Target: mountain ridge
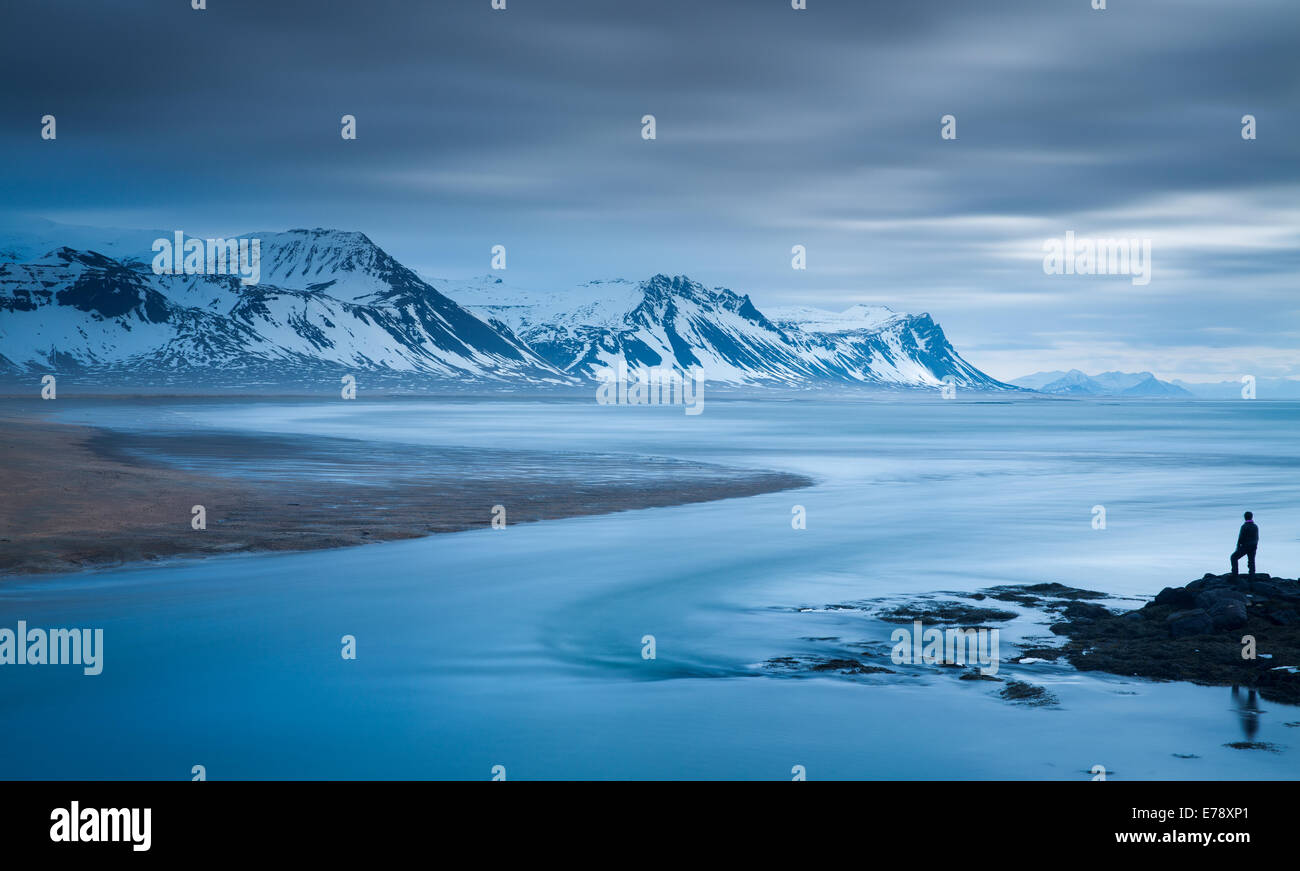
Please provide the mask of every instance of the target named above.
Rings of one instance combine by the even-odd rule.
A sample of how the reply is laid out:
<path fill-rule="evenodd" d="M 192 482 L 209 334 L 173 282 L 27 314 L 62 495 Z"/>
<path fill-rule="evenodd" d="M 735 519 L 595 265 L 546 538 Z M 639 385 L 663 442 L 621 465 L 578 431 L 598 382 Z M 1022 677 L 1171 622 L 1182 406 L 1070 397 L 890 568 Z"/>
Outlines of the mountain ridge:
<path fill-rule="evenodd" d="M 840 313 L 802 306 L 759 309 L 748 296 L 720 287 L 709 290 L 687 277 L 658 274 L 640 283 L 621 279 L 588 282 L 566 291 L 533 292 L 512 288 L 496 275 L 458 281 L 436 280 L 448 294 L 485 319 L 499 321 L 560 369 L 589 377 L 600 369 L 623 366 L 629 370 L 661 366 L 683 369 L 699 365 L 709 382 L 793 386 L 810 382 L 882 387 L 938 388 L 948 376 L 956 386 L 984 390 L 1016 390 L 1013 386 L 995 380 L 961 358 L 929 314 L 909 315 L 878 306 L 854 306 Z"/>
<path fill-rule="evenodd" d="M 961 358 L 929 314 L 911 315 L 862 304 L 837 313 L 799 306 L 760 311 L 747 294 L 705 286 L 683 275 L 657 274 L 643 281 L 598 280 L 563 291 L 522 291 L 494 276 L 463 281 L 429 281 L 396 260 L 362 232 L 315 228 L 230 236 L 259 242 L 258 284 L 242 285 L 238 274 L 155 273 L 143 242 L 114 242 L 114 255 L 59 245 L 39 255 L 0 259 L 0 366 L 10 374 L 69 371 L 116 379 L 183 381 L 214 373 L 311 379 L 354 370 L 442 382 L 575 387 L 622 363 L 632 372 L 655 367 L 703 370 L 706 381 L 731 386 L 937 388 L 946 382 L 969 389 L 1006 391 L 1018 389 L 991 378 Z M 44 245 L 0 238 L 0 251 L 34 252 Z M 113 240 L 147 237 L 116 231 Z"/>
<path fill-rule="evenodd" d="M 1151 372 L 1129 373 L 1110 371 L 1091 376 L 1077 369 L 1066 372 L 1058 371 L 1040 372 L 1014 379 L 1010 383 L 1042 393 L 1056 395 L 1095 396 L 1161 397 L 1190 397 L 1195 394 L 1175 383 L 1158 379 Z"/>
<path fill-rule="evenodd" d="M 276 245 L 276 234 L 262 234 L 262 260 L 271 277 L 300 285 L 294 288 L 266 281 L 242 287 L 236 275 L 156 274 L 142 263 L 61 248 L 27 263 L 0 263 L 0 355 L 13 369 L 41 371 L 59 368 L 119 375 L 222 369 L 373 370 L 423 374 L 433 377 L 497 380 L 515 378 L 536 384 L 569 382 L 509 333 L 485 324 L 393 260 L 361 234 L 341 237 L 342 245 L 320 246 L 321 231 L 301 230 L 277 235 L 289 244 Z M 346 288 L 342 298 L 326 292 L 341 284 Z"/>

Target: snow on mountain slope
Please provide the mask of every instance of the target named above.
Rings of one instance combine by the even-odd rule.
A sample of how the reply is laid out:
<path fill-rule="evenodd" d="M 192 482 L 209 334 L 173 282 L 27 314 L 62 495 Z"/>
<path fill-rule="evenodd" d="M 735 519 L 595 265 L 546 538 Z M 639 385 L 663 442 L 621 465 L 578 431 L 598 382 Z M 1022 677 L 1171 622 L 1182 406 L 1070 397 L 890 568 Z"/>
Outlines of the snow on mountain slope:
<path fill-rule="evenodd" d="M 774 319 L 780 327 L 799 337 L 808 354 L 829 377 L 868 384 L 936 387 L 947 379 L 953 384 L 970 389 L 991 390 L 1016 389 L 992 378 L 965 361 L 952 346 L 940 326 L 927 314 L 916 315 L 896 313 L 884 306 L 857 305 L 839 313 L 804 307 L 772 309 Z"/>
<path fill-rule="evenodd" d="M 485 319 L 493 319 L 505 324 L 517 334 L 542 326 L 591 326 L 615 328 L 621 324 L 624 317 L 643 301 L 643 293 L 638 283 L 619 279 L 608 281 L 592 281 L 572 289 L 541 291 L 525 289 L 507 283 L 503 278 L 491 274 L 469 279 L 430 279 L 431 283 L 447 295 Z"/>
<path fill-rule="evenodd" d="M 683 276 L 656 275 L 645 281 L 597 281 L 561 290 L 523 290 L 495 276 L 427 283 L 360 233 L 317 229 L 242 235 L 260 243 L 260 281 L 245 287 L 237 275 L 154 275 L 149 233 L 109 231 L 115 256 L 65 247 L 15 262 L 0 261 L 0 367 L 19 372 L 70 370 L 129 374 L 145 380 L 153 374 L 256 373 L 265 380 L 323 371 L 360 370 L 447 381 L 577 385 L 608 368 L 700 370 L 711 384 L 801 386 L 837 384 L 935 388 L 946 377 L 969 389 L 1011 389 L 964 362 L 929 315 L 898 314 L 882 306 L 857 305 L 839 313 L 804 307 L 778 308 L 768 318 L 745 296 L 724 288 L 709 289 Z M 36 250 L 52 230 L 42 226 L 33 239 L 9 239 L 15 249 Z"/>
<path fill-rule="evenodd" d="M 568 383 L 568 379 L 532 352 L 509 331 L 485 323 L 419 279 L 360 234 L 305 230 L 251 235 L 262 240 L 262 283 L 245 288 L 234 275 L 156 275 L 145 265 L 64 248 L 26 263 L 0 263 L 0 356 L 17 370 L 106 368 L 147 374 L 152 370 L 234 371 L 260 367 L 308 368 L 325 367 L 403 372 L 455 380 L 513 380 L 543 384 Z M 270 276 L 298 287 L 269 284 Z M 348 299 L 332 295 L 340 289 Z"/>
<path fill-rule="evenodd" d="M 773 322 L 794 327 L 803 331 L 829 333 L 878 328 L 890 319 L 900 315 L 888 307 L 857 304 L 841 312 L 837 312 L 806 306 L 786 306 L 768 307 L 766 313 Z"/>
<path fill-rule="evenodd" d="M 400 264 L 361 233 L 316 228 L 312 230 L 293 230 L 285 232 L 248 234 L 239 238 L 260 239 L 261 255 L 261 283 L 290 288 L 324 292 L 337 299 L 350 302 L 373 301 L 395 293 L 421 292 L 429 288 L 415 273 Z"/>
<path fill-rule="evenodd" d="M 64 224 L 44 219 L 5 214 L 0 214 L 0 262 L 26 262 L 63 247 L 86 251 L 94 251 L 122 261 L 149 262 L 153 254 L 151 247 L 155 238 L 171 238 L 170 232 L 133 229 L 115 229 Z"/>
<path fill-rule="evenodd" d="M 443 284 L 455 298 L 483 317 L 503 322 L 548 361 L 564 371 L 593 378 L 601 369 L 624 366 L 631 372 L 659 366 L 683 370 L 699 367 L 709 382 L 731 384 L 802 383 L 817 375 L 783 333 L 758 312 L 748 298 L 720 288 L 711 291 L 685 277 L 656 276 L 640 284 L 624 280 L 594 281 L 566 291 L 524 292 L 493 278 Z"/>
<path fill-rule="evenodd" d="M 746 297 L 722 288 L 710 290 L 687 278 L 658 275 L 640 284 L 626 281 L 592 282 L 570 290 L 531 292 L 512 287 L 500 278 L 489 277 L 459 282 L 438 282 L 448 293 L 483 317 L 503 322 L 552 364 L 566 371 L 591 376 L 602 368 L 624 365 L 632 372 L 645 367 L 702 368 L 708 381 L 735 384 L 798 384 L 840 382 L 889 386 L 935 387 L 948 375 L 960 386 L 979 389 L 1014 389 L 987 376 L 961 358 L 928 315 L 899 314 L 883 306 L 856 305 L 840 313 L 807 307 L 773 307 L 766 316 Z"/>

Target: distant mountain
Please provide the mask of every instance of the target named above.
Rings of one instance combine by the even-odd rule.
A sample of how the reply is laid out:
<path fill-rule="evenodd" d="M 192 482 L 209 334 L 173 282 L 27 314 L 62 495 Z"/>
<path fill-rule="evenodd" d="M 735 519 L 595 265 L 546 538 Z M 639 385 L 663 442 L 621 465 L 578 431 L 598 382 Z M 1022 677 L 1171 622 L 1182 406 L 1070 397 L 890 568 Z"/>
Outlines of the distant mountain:
<path fill-rule="evenodd" d="M 149 262 L 152 256 L 151 245 L 156 238 L 172 236 L 169 231 L 116 229 L 63 224 L 45 219 L 4 214 L 0 214 L 0 262 L 23 262 L 37 258 L 62 247 L 85 251 L 94 251 L 125 262 Z"/>
<path fill-rule="evenodd" d="M 1068 376 L 1066 371 L 1057 371 L 1047 371 L 1035 373 L 1010 380 L 1010 383 L 1023 388 L 1036 391 L 1048 384 Z"/>
<path fill-rule="evenodd" d="M 401 264 L 362 233 L 317 228 L 241 235 L 261 245 L 257 283 L 244 285 L 237 274 L 154 274 L 152 240 L 172 238 L 165 232 L 64 229 L 84 247 L 46 246 L 61 228 L 45 221 L 27 233 L 0 225 L 0 372 L 20 377 L 43 372 L 77 373 L 108 388 L 124 385 L 321 383 L 351 372 L 396 377 L 400 384 L 582 385 L 608 367 L 702 369 L 707 382 L 737 386 L 935 388 L 946 380 L 964 389 L 1008 391 L 1018 388 L 994 380 L 963 360 L 930 316 L 897 313 L 881 306 L 855 306 L 839 313 L 803 307 L 772 308 L 766 315 L 746 296 L 721 287 L 710 289 L 684 276 L 656 275 L 644 281 L 597 281 L 564 290 L 531 291 L 512 287 L 496 277 L 431 283 Z"/>
<path fill-rule="evenodd" d="M 887 387 L 937 387 L 947 375 L 960 387 L 984 390 L 1013 390 L 962 360 L 930 315 L 899 314 L 883 307 L 856 306 L 839 313 L 804 307 L 772 308 L 762 313 L 748 297 L 724 288 L 708 289 L 687 277 L 660 275 L 638 283 L 625 280 L 597 281 L 561 291 L 532 292 L 514 288 L 493 275 L 466 281 L 436 281 L 450 296 L 484 318 L 514 332 L 543 358 L 565 372 L 590 377 L 601 369 L 625 366 L 631 371 L 652 367 L 701 368 L 709 382 L 742 385 L 854 384 Z"/>
<path fill-rule="evenodd" d="M 1106 372 L 1091 377 L 1078 369 L 1067 372 L 1041 372 L 1011 380 L 1011 384 L 1047 394 L 1089 396 L 1174 397 L 1192 397 L 1192 393 L 1177 384 L 1160 380 L 1148 372 L 1136 373 Z"/>

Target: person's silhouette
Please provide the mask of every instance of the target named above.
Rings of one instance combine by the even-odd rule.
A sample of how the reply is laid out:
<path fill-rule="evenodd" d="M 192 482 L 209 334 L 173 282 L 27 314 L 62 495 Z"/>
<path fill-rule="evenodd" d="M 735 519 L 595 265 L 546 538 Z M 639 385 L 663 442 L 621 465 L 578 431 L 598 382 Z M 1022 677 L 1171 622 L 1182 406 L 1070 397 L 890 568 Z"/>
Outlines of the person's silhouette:
<path fill-rule="evenodd" d="M 1244 514 L 1244 521 L 1239 533 L 1236 549 L 1230 556 L 1232 570 L 1231 575 L 1238 576 L 1238 564 L 1241 557 L 1246 556 L 1248 560 L 1248 571 L 1252 577 L 1255 573 L 1255 561 L 1259 538 L 1259 531 L 1257 525 L 1253 522 L 1253 513 L 1247 510 Z"/>

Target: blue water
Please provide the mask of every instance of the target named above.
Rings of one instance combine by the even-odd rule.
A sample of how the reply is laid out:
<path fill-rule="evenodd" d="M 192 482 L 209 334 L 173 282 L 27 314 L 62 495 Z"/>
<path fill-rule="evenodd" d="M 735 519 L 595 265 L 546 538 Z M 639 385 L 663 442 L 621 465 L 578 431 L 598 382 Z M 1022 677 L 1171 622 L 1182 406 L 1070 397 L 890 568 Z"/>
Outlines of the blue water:
<path fill-rule="evenodd" d="M 105 629 L 105 670 L 92 678 L 71 667 L 0 668 L 0 778 L 185 778 L 200 763 L 210 778 L 488 778 L 499 764 L 510 778 L 787 778 L 801 764 L 811 778 L 1090 778 L 1093 765 L 1105 765 L 1111 778 L 1300 778 L 1300 709 L 1261 701 L 1256 740 L 1276 744 L 1278 753 L 1227 748 L 1247 737 L 1231 690 L 1077 673 L 1063 665 L 1003 663 L 1000 674 L 1046 686 L 1061 703 L 1035 709 L 1001 701 L 995 684 L 938 674 L 893 679 L 769 676 L 764 660 L 816 650 L 812 637 L 868 639 L 874 630 L 862 613 L 820 610 L 830 603 L 1050 580 L 1136 598 L 1226 567 L 1243 509 L 1254 509 L 1262 529 L 1259 570 L 1294 578 L 1300 571 L 1299 404 L 1255 402 L 1009 401 L 763 401 L 708 398 L 704 414 L 566 401 L 497 400 L 337 402 L 230 401 L 60 403 L 55 419 L 150 431 L 212 427 L 421 444 L 652 455 L 806 473 L 816 486 L 763 496 L 475 531 L 332 551 L 214 558 L 0 583 L 0 626 L 87 626 Z M 1007 626 L 1007 638 L 1046 633 L 1027 616 Z M 339 656 L 344 634 L 357 637 L 357 660 Z M 1107 529 L 1092 529 L 1093 505 L 1106 506 Z M 790 528 L 794 505 L 806 508 L 807 529 Z M 655 636 L 657 659 L 641 658 L 645 635 Z"/>

